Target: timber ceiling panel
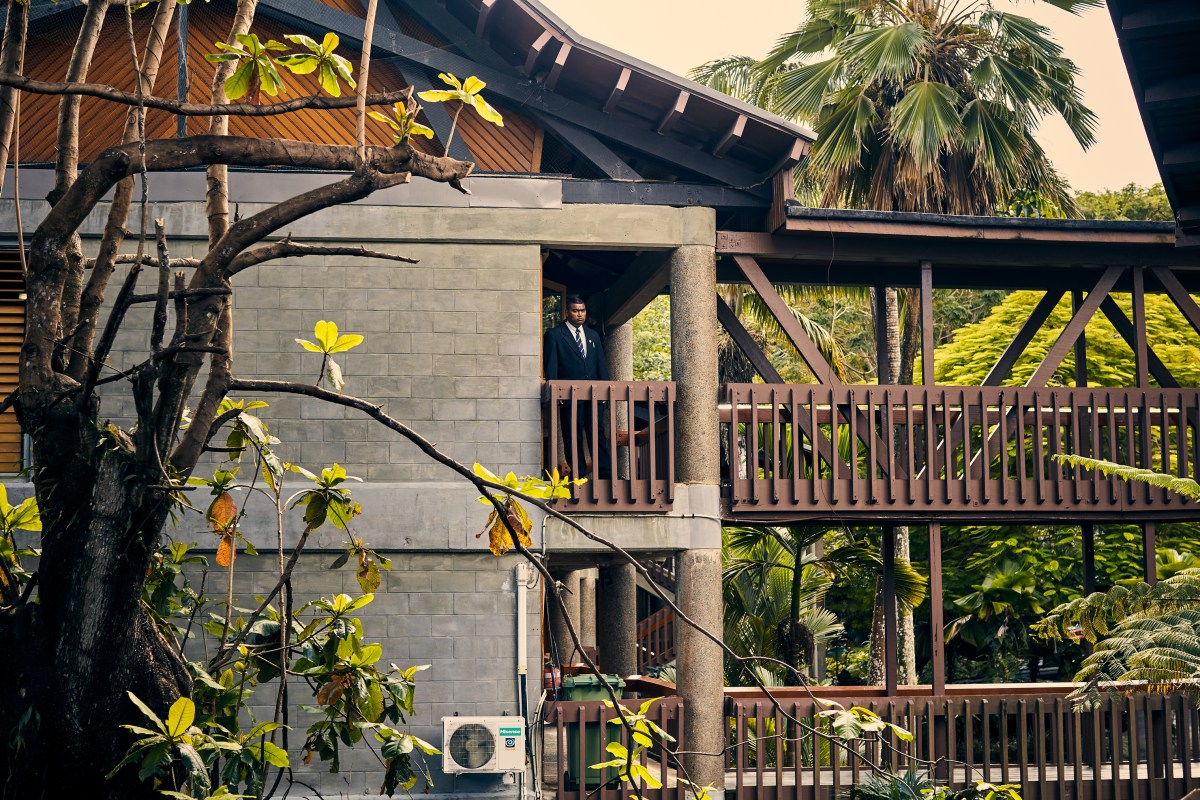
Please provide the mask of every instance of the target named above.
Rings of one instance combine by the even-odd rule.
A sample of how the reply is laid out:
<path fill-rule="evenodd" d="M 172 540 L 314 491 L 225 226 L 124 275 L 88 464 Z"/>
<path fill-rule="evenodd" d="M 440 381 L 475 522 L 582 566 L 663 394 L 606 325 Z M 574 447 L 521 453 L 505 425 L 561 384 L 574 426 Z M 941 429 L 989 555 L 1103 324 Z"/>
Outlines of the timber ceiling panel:
<path fill-rule="evenodd" d="M 1179 221 L 1182 245 L 1190 237 L 1200 236 L 1200 77 L 1200 60 L 1196 56 L 1196 44 L 1200 39 L 1200 4 L 1194 0 L 1109 0 L 1109 8 L 1133 89 L 1166 192 Z"/>

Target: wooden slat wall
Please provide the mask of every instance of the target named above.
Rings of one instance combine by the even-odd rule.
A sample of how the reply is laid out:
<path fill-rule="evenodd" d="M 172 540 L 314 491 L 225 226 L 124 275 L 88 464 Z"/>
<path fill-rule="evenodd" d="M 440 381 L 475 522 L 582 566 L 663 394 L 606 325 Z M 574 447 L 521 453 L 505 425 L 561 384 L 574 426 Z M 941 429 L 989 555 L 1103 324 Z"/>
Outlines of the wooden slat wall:
<path fill-rule="evenodd" d="M 24 337 L 25 303 L 23 299 L 25 288 L 17 251 L 0 251 L 0 396 L 4 396 L 17 388 L 19 351 Z M 15 412 L 11 410 L 0 415 L 0 473 L 13 473 L 21 470 L 22 436 Z"/>
<path fill-rule="evenodd" d="M 501 129 L 481 121 L 473 112 L 463 112 L 458 130 L 475 157 L 480 171 L 533 172 L 535 143 L 540 128 L 525 116 L 504 108 L 505 127 Z M 330 111 L 304 111 L 264 118 L 233 118 L 230 129 L 234 135 L 284 138 L 333 144 L 353 144 L 355 125 L 353 109 Z M 207 5 L 193 6 L 190 16 L 189 100 L 206 102 L 215 67 L 203 55 L 216 49 L 211 43 L 225 38 L 230 24 L 232 3 L 227 0 L 215 0 Z M 52 27 L 30 33 L 26 59 L 28 75 L 41 80 L 61 80 L 64 75 L 82 9 L 62 15 Z M 111 85 L 130 91 L 134 89 L 123 10 L 114 9 L 109 15 L 87 80 Z M 23 96 L 20 133 L 23 163 L 54 161 L 58 98 L 28 95 Z M 125 107 L 95 99 L 84 99 L 81 112 L 81 162 L 90 161 L 103 149 L 119 142 L 126 115 Z M 173 36 L 168 42 L 155 91 L 161 96 L 175 96 L 177 51 Z M 376 63 L 371 70 L 372 91 L 402 90 L 407 84 L 402 73 L 389 63 Z M 147 116 L 147 137 L 164 138 L 175 136 L 175 117 L 164 112 L 150 111 Z M 261 14 L 253 29 L 262 39 L 281 39 L 293 30 Z M 291 97 L 317 92 L 315 76 L 287 76 Z M 382 145 L 390 143 L 390 129 L 371 121 L 367 127 L 368 143 Z M 144 12 L 134 15 L 134 26 L 139 48 L 143 45 L 152 15 Z M 358 0 L 321 0 L 328 5 L 350 13 L 363 14 Z M 186 129 L 193 136 L 207 130 L 207 119 L 190 118 Z M 357 65 L 361 53 L 344 45 L 339 52 Z M 417 145 L 427 151 L 441 151 L 438 145 L 418 137 Z"/>

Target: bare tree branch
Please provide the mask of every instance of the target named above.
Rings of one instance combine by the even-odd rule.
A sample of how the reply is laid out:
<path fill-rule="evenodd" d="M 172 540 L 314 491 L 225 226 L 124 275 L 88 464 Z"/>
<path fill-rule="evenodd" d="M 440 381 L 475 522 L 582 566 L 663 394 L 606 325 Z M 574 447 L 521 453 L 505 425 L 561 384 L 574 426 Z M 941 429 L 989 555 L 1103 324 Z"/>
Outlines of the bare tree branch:
<path fill-rule="evenodd" d="M 23 71 L 25 46 L 28 21 L 28 4 L 19 2 L 9 2 L 2 47 L 0 45 L 0 72 L 14 74 L 19 74 Z M 17 117 L 17 103 L 18 89 L 6 86 L 0 92 L 0 191 L 3 188 L 9 156 L 11 140 Z"/>
<path fill-rule="evenodd" d="M 368 250 L 364 247 L 332 246 L 321 246 L 296 243 L 288 239 L 282 242 L 275 243 L 244 252 L 230 263 L 227 273 L 231 277 L 251 267 L 269 261 L 285 257 L 309 255 L 321 255 L 365 257 L 382 259 L 413 264 L 419 263 L 418 259 L 377 251 Z"/>
<path fill-rule="evenodd" d="M 310 95 L 285 101 L 262 104 L 242 103 L 198 103 L 147 94 L 142 98 L 146 108 L 166 111 L 179 116 L 200 117 L 234 116 L 239 117 L 267 117 L 307 110 L 337 110 L 356 107 L 357 100 L 355 96 L 333 97 L 321 95 Z M 55 82 L 30 79 L 10 70 L 0 72 L 0 86 L 33 94 L 56 96 L 86 96 L 132 106 L 138 105 L 136 94 L 105 84 L 78 82 Z M 409 89 L 381 93 L 367 94 L 364 104 L 371 106 L 389 105 L 405 99 Z"/>
<path fill-rule="evenodd" d="M 228 165 L 219 162 L 209 163 L 206 169 L 206 217 L 208 221 L 209 245 L 213 246 L 225 233 L 229 224 Z M 257 0 L 238 0 L 227 44 L 237 45 L 236 37 L 248 33 L 256 12 Z M 227 102 L 225 83 L 232 75 L 237 66 L 236 61 L 224 61 L 217 64 L 214 74 L 210 98 L 215 105 Z M 226 114 L 210 118 L 208 134 L 216 136 L 227 136 L 229 118 Z"/>

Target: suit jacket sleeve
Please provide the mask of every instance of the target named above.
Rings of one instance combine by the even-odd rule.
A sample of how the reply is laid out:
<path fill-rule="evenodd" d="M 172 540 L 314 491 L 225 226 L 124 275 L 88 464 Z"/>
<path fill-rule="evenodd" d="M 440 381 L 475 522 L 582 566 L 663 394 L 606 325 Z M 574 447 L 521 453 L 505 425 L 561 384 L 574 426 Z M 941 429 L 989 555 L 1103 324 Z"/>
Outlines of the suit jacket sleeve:
<path fill-rule="evenodd" d="M 544 379 L 548 381 L 558 379 L 558 363 L 557 342 L 558 338 L 555 334 L 555 329 L 552 328 L 544 333 L 543 344 L 543 361 Z"/>

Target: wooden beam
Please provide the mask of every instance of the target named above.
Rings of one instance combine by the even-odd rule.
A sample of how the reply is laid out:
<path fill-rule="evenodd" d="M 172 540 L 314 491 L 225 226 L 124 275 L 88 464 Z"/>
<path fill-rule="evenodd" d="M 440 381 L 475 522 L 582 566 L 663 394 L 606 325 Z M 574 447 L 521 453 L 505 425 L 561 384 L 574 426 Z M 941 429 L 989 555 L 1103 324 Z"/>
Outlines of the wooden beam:
<path fill-rule="evenodd" d="M 1150 270 L 1196 332 L 1200 335 L 1200 308 L 1170 269 L 1165 267 L 1152 267 Z"/>
<path fill-rule="evenodd" d="M 621 71 L 603 107 L 603 111 L 607 114 L 612 112 L 620 102 L 626 90 L 632 74 L 630 69 L 625 66 Z"/>
<path fill-rule="evenodd" d="M 982 386 L 1000 386 L 1008 377 L 1016 363 L 1036 334 L 1056 307 L 1064 294 L 1064 290 L 1052 290 L 1046 292 L 988 374 L 984 379 Z"/>
<path fill-rule="evenodd" d="M 1073 316 L 1025 385 L 1041 387 L 1047 385 L 1049 379 L 1055 372 L 1068 352 L 1102 302 L 1125 271 L 1125 267 L 1113 266 L 1107 268 L 1099 280 L 1087 296 L 1077 313 Z"/>
<path fill-rule="evenodd" d="M 733 256 L 735 263 L 780 325 L 785 334 L 795 347 L 820 384 L 838 385 L 842 383 L 815 344 L 802 327 L 791 309 L 783 300 L 765 275 L 757 262 L 751 256 Z"/>
<path fill-rule="evenodd" d="M 478 38 L 483 39 L 487 31 L 489 23 L 491 19 L 491 14 L 498 0 L 481 0 L 481 4 L 475 27 L 475 34 Z"/>
<path fill-rule="evenodd" d="M 1143 559 L 1143 578 L 1146 583 L 1151 584 L 1157 583 L 1156 556 L 1157 552 L 1156 543 L 1156 523 L 1150 522 L 1142 522 Z"/>
<path fill-rule="evenodd" d="M 1147 364 L 1147 356 L 1148 352 L 1146 318 L 1144 279 L 1144 268 L 1137 266 L 1131 268 L 1133 285 L 1132 290 L 1132 304 L 1134 335 L 1133 349 L 1135 357 L 1135 371 L 1138 388 L 1148 388 L 1149 380 Z"/>
<path fill-rule="evenodd" d="M 1078 338 L 1074 346 L 1075 368 L 1075 386 L 1080 387 L 1088 387 L 1087 348 L 1086 329 Z M 1072 304 L 1072 315 L 1076 314 L 1083 301 L 1083 294 L 1081 290 L 1073 290 L 1071 294 Z M 1111 301 L 1111 298 L 1106 298 L 1106 302 Z M 1107 307 L 1103 303 L 1102 308 Z"/>
<path fill-rule="evenodd" d="M 557 137 L 575 154 L 612 179 L 626 181 L 639 181 L 641 176 L 605 144 L 586 130 L 548 115 L 539 113 L 535 115 L 545 128 Z"/>
<path fill-rule="evenodd" d="M 1182 34 L 1194 30 L 1200 30 L 1200 6 L 1192 0 L 1169 0 L 1162 2 L 1140 4 L 1140 9 L 1123 14 L 1121 21 L 1121 32 L 1131 39 L 1137 39 L 1168 34 Z"/>
<path fill-rule="evenodd" d="M 670 251 L 648 251 L 640 254 L 598 299 L 605 328 L 610 330 L 623 324 L 631 319 L 651 301 L 660 294 L 669 283 L 670 269 Z"/>
<path fill-rule="evenodd" d="M 1144 102 L 1146 106 L 1156 111 L 1168 109 L 1178 105 L 1194 102 L 1200 99 L 1200 83 L 1192 76 L 1170 77 L 1147 86 L 1144 93 Z"/>
<path fill-rule="evenodd" d="M 545 29 L 542 33 L 531 45 L 521 70 L 522 74 L 528 77 L 532 75 L 541 57 L 550 43 L 554 39 L 552 32 Z"/>
<path fill-rule="evenodd" d="M 675 102 L 670 110 L 662 117 L 656 129 L 657 134 L 667 134 L 684 113 L 691 94 L 686 91 L 681 90 L 678 95 Z"/>
<path fill-rule="evenodd" d="M 765 382 L 769 384 L 785 384 L 785 381 L 750 334 L 741 323 L 736 314 L 728 305 L 723 298 L 718 295 L 717 302 L 717 316 L 719 322 Z"/>
<path fill-rule="evenodd" d="M 932 261 L 921 261 L 921 270 L 920 303 L 921 309 L 922 339 L 922 383 L 927 386 L 935 385 L 935 361 L 934 354 L 935 348 L 933 314 L 933 292 Z"/>
<path fill-rule="evenodd" d="M 548 91 L 555 91 L 558 82 L 572 50 L 572 45 L 567 42 L 562 42 L 554 61 L 545 81 L 544 86 Z"/>
<path fill-rule="evenodd" d="M 789 170 L 797 164 L 804 156 L 808 152 L 809 142 L 798 139 L 791 143 L 786 153 L 783 154 L 767 172 L 767 175 L 773 176 L 784 170 Z"/>
<path fill-rule="evenodd" d="M 1164 169 L 1171 168 L 1190 168 L 1200 163 L 1200 143 L 1190 142 L 1165 149 L 1162 158 L 1161 165 Z"/>
<path fill-rule="evenodd" d="M 719 157 L 724 157 L 728 152 L 743 136 L 747 122 L 747 116 L 743 114 L 739 114 L 729 128 L 716 143 L 712 150 L 713 155 Z"/>
<path fill-rule="evenodd" d="M 1101 310 L 1119 334 L 1136 354 L 1137 348 L 1136 326 L 1129 319 L 1111 297 L 1105 298 L 1101 305 Z M 1180 385 L 1168 368 L 1155 353 L 1152 349 L 1146 346 L 1146 363 L 1149 374 L 1162 388 L 1178 388 Z M 1086 387 L 1086 369 L 1083 376 Z M 1077 369 L 1077 384 L 1079 377 Z M 1080 336 L 1081 342 L 1085 337 Z"/>

